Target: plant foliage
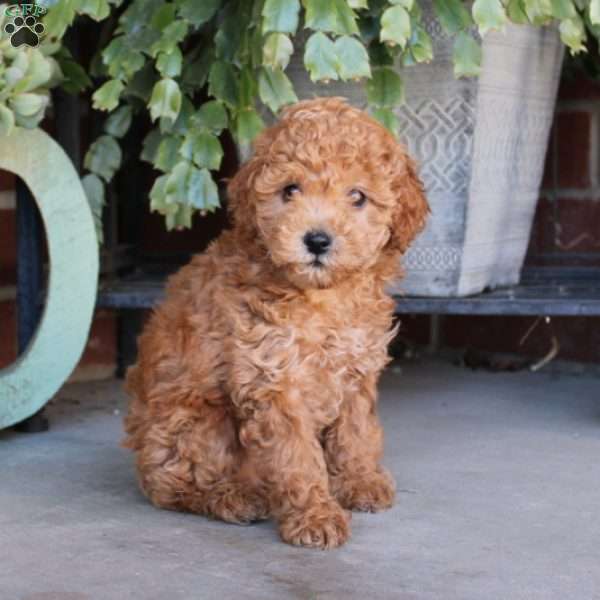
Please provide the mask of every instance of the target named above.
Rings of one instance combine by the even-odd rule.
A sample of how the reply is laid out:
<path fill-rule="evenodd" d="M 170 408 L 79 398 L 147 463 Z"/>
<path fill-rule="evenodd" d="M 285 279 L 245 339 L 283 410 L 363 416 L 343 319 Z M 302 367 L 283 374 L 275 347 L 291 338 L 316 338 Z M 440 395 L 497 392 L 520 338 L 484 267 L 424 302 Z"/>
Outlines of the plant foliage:
<path fill-rule="evenodd" d="M 313 82 L 366 80 L 367 96 L 373 115 L 393 131 L 398 124 L 392 109 L 404 100 L 404 87 L 399 66 L 406 67 L 433 59 L 432 42 L 424 26 L 420 0 L 166 0 L 59 0 L 47 3 L 46 34 L 39 48 L 12 48 L 5 36 L 0 42 L 0 133 L 9 133 L 15 125 L 34 127 L 40 122 L 49 101 L 48 90 L 59 84 L 74 93 L 92 84 L 88 75 L 60 44 L 62 35 L 78 16 L 113 21 L 107 41 L 94 62 L 95 90 L 92 97 L 93 107 L 108 114 L 102 135 L 92 143 L 84 160 L 87 173 L 83 181 L 95 214 L 99 217 L 105 195 L 104 188 L 121 166 L 120 139 L 126 134 L 133 119 L 146 114 L 154 126 L 145 139 L 141 156 L 159 172 L 151 192 L 151 208 L 165 215 L 168 228 L 188 227 L 195 211 L 213 211 L 219 204 L 218 188 L 211 173 L 219 168 L 223 154 L 220 136 L 227 129 L 241 146 L 248 144 L 264 126 L 261 105 L 274 113 L 297 98 L 286 71 L 295 47 L 302 52 L 305 69 Z M 573 53 L 585 52 L 586 35 L 600 36 L 600 0 L 432 0 L 434 11 L 443 29 L 454 38 L 454 61 L 456 77 L 477 75 L 480 69 L 481 53 L 479 37 L 510 22 L 543 25 L 558 22 L 561 38 Z"/>

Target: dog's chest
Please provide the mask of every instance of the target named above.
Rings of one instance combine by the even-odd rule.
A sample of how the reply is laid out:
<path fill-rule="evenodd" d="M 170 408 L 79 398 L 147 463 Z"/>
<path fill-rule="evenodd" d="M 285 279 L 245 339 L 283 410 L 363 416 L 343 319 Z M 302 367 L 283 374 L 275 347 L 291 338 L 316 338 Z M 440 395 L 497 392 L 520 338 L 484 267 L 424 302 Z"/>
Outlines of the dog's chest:
<path fill-rule="evenodd" d="M 265 386 L 282 391 L 291 401 L 308 408 L 317 426 L 327 425 L 337 417 L 341 403 L 360 391 L 362 381 L 365 376 L 378 373 L 387 362 L 387 346 L 391 338 L 390 326 L 391 316 L 368 309 L 357 310 L 339 305 L 315 305 L 305 302 L 296 304 L 273 304 L 255 311 L 236 333 L 236 347 L 241 351 L 237 356 L 246 366 L 243 377 L 252 379 L 251 387 L 257 389 Z"/>
<path fill-rule="evenodd" d="M 383 331 L 377 332 L 372 330 L 360 323 L 332 325 L 321 321 L 317 318 L 309 318 L 295 328 L 295 337 L 298 350 L 298 371 L 291 374 L 293 387 L 309 408 L 318 426 L 325 426 L 336 420 L 342 402 L 360 391 L 361 383 L 366 374 L 377 372 L 383 368 L 387 358 L 386 337 Z"/>

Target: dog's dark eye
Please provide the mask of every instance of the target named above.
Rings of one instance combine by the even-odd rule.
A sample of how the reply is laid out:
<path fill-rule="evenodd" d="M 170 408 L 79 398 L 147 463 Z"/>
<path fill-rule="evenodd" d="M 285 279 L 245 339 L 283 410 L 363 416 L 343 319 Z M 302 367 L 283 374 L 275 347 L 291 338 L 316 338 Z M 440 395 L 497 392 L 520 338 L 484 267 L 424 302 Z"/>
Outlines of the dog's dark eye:
<path fill-rule="evenodd" d="M 299 185 L 295 184 L 291 184 L 284 187 L 282 191 L 282 196 L 284 201 L 288 201 L 292 200 L 295 195 L 301 192 Z"/>
<path fill-rule="evenodd" d="M 367 197 L 362 191 L 355 189 L 350 191 L 349 195 L 353 201 L 353 206 L 359 208 L 365 205 L 367 201 Z"/>

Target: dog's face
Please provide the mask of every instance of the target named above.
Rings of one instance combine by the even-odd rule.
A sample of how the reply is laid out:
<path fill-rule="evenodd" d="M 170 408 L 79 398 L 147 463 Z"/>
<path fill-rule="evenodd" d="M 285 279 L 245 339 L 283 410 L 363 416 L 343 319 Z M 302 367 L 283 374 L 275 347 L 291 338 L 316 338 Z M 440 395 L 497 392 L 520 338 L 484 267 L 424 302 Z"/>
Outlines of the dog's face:
<path fill-rule="evenodd" d="M 274 265 L 281 269 L 294 284 L 302 288 L 329 287 L 352 273 L 374 267 L 383 253 L 403 252 L 424 223 L 427 205 L 412 163 L 404 150 L 384 128 L 365 114 L 338 99 L 319 99 L 300 103 L 285 112 L 280 122 L 260 136 L 255 145 L 255 156 L 244 165 L 229 187 L 235 226 L 263 245 Z"/>

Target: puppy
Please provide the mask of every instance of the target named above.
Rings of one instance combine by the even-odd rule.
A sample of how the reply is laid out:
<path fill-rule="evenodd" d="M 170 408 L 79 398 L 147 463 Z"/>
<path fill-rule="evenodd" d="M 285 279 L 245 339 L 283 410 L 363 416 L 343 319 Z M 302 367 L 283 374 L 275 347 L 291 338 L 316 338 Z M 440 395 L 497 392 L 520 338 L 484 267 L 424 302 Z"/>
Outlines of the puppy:
<path fill-rule="evenodd" d="M 274 516 L 283 540 L 292 544 L 321 548 L 337 547 L 349 539 L 350 510 L 375 512 L 393 505 L 394 480 L 380 464 L 383 437 L 376 410 L 378 376 L 388 360 L 387 347 L 395 332 L 392 328 L 393 301 L 385 294 L 386 283 L 399 275 L 399 257 L 423 226 L 429 209 L 415 167 L 404 148 L 375 120 L 337 98 L 303 101 L 284 111 L 280 121 L 257 138 L 254 154 L 227 186 L 233 226 L 169 280 L 166 299 L 154 312 L 140 338 L 138 363 L 128 370 L 126 387 L 132 398 L 125 422 L 126 446 L 134 450 L 141 490 L 157 507 L 189 511 L 240 524 Z"/>

